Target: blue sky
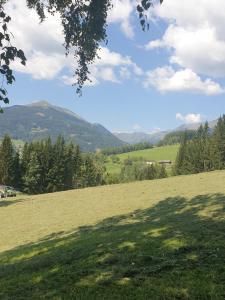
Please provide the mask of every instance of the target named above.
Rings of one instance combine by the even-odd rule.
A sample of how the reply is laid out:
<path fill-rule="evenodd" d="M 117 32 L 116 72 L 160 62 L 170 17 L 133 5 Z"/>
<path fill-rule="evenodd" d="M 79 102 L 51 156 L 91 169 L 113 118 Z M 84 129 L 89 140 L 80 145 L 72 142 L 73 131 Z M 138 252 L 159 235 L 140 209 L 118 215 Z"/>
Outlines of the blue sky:
<path fill-rule="evenodd" d="M 109 43 L 103 47 L 100 53 L 101 60 L 96 62 L 91 68 L 92 85 L 84 87 L 82 98 L 76 95 L 74 87 L 70 87 L 75 63 L 72 57 L 65 59 L 62 44 L 61 28 L 57 17 L 50 17 L 44 24 L 40 25 L 34 11 L 27 11 L 23 0 L 11 0 L 8 9 L 13 18 L 11 28 L 15 36 L 15 43 L 24 49 L 28 60 L 27 67 L 23 68 L 17 61 L 13 67 L 16 73 L 16 82 L 9 90 L 11 105 L 20 104 L 25 104 L 40 100 L 46 100 L 53 104 L 68 108 L 91 122 L 100 123 L 112 131 L 141 131 L 150 132 L 161 129 L 171 129 L 183 123 L 193 123 L 208 119 L 213 120 L 225 112 L 225 39 L 223 35 L 225 28 L 225 3 L 221 0 L 215 0 L 213 6 L 210 0 L 200 0 L 198 4 L 193 0 L 183 0 L 181 5 L 179 0 L 168 0 L 160 7 L 156 6 L 149 17 L 151 21 L 150 30 L 145 33 L 141 31 L 135 11 L 136 0 L 114 0 L 114 9 L 110 14 L 108 32 Z"/>

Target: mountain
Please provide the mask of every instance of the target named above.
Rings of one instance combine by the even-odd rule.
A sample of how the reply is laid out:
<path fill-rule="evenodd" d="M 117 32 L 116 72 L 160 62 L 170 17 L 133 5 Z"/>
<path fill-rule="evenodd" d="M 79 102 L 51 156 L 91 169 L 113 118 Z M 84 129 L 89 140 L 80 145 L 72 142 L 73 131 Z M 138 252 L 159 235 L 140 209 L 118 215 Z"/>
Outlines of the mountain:
<path fill-rule="evenodd" d="M 192 124 L 184 124 L 174 129 L 173 131 L 178 131 L 193 130 L 197 130 L 201 124 L 205 124 L 203 123 L 196 123 Z M 210 130 L 211 129 L 213 129 L 216 125 L 218 121 L 218 119 L 208 122 Z"/>
<path fill-rule="evenodd" d="M 164 137 L 168 134 L 172 132 L 176 132 L 188 130 L 197 130 L 201 124 L 202 123 L 197 123 L 193 124 L 184 124 L 172 130 L 162 131 L 158 131 L 154 133 L 134 132 L 129 133 L 123 132 L 114 133 L 115 136 L 121 140 L 127 143 L 131 144 L 135 144 L 143 142 L 148 142 L 152 144 L 156 144 L 164 139 Z M 211 130 L 212 129 L 216 126 L 218 120 L 214 120 L 209 122 L 209 126 Z"/>
<path fill-rule="evenodd" d="M 157 131 L 159 132 L 151 133 L 138 132 L 128 133 L 123 132 L 119 133 L 114 133 L 115 136 L 121 140 L 127 143 L 131 144 L 135 144 L 143 142 L 148 142 L 152 144 L 155 144 L 164 138 L 168 131 Z"/>
<path fill-rule="evenodd" d="M 45 101 L 41 101 L 28 105 L 17 105 L 5 108 L 4 109 L 4 113 L 0 115 L 0 137 L 7 133 L 14 139 L 19 139 L 25 141 L 30 141 L 42 139 L 50 136 L 54 141 L 60 133 L 67 140 L 72 141 L 79 145 L 83 151 L 95 151 L 96 149 L 100 149 L 108 147 L 116 147 L 125 144 L 100 124 L 93 124 L 88 122 L 74 113 L 66 109 L 52 105 Z"/>

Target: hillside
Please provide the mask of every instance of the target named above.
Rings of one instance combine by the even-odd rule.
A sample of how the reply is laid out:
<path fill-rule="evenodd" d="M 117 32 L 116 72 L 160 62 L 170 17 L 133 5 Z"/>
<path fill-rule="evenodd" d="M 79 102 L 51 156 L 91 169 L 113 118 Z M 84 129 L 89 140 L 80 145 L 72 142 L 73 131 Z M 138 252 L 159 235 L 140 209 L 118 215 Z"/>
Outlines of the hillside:
<path fill-rule="evenodd" d="M 21 196 L 14 200 L 0 201 L 0 253 L 0 299 L 6 299 L 118 299 L 220 299 L 224 299 L 225 290 L 224 279 L 225 244 L 224 240 L 225 224 L 225 171 L 220 171 L 188 176 L 172 177 L 167 179 L 93 188 L 29 197 Z"/>
<path fill-rule="evenodd" d="M 46 138 L 46 137 L 50 136 L 54 141 L 59 134 L 64 136 L 68 140 L 70 140 L 80 145 L 81 149 L 84 151 L 94 151 L 98 149 L 123 145 L 124 143 L 117 138 L 105 128 L 99 124 L 91 124 L 72 112 L 62 108 L 52 105 L 45 101 L 41 101 L 30 105 L 20 105 L 4 108 L 4 113 L 0 115 L 0 138 L 7 133 L 14 139 L 18 140 L 29 141 Z"/>
<path fill-rule="evenodd" d="M 172 145 L 157 147 L 150 149 L 136 151 L 115 155 L 120 159 L 119 163 L 113 163 L 110 158 L 109 156 L 108 161 L 105 165 L 108 172 L 112 174 L 112 173 L 117 174 L 120 172 L 121 168 L 121 164 L 125 159 L 130 158 L 132 159 L 137 158 L 142 158 L 147 161 L 172 160 L 170 161 L 174 162 L 175 161 L 179 145 L 175 144 L 176 145 Z"/>

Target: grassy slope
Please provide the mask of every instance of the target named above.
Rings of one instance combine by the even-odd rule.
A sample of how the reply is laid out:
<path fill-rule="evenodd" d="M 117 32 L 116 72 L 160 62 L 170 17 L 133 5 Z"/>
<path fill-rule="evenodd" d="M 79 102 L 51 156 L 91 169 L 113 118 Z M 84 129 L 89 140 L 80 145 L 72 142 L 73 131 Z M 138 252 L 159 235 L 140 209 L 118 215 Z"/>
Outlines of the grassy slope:
<path fill-rule="evenodd" d="M 139 158 L 141 157 L 146 160 L 152 160 L 156 161 L 163 160 L 168 160 L 175 161 L 175 160 L 179 145 L 167 145 L 169 146 L 155 147 L 157 148 L 143 150 L 125 153 L 117 155 L 120 159 L 120 161 L 124 161 L 127 157 L 134 158 Z M 118 173 L 120 172 L 121 164 L 116 163 L 112 163 L 111 161 L 107 163 L 106 164 L 106 168 L 109 173 Z"/>
<path fill-rule="evenodd" d="M 225 171 L 188 176 L 173 177 L 161 180 L 138 182 L 127 184 L 94 188 L 37 196 L 19 198 L 0 202 L 0 253 L 0 299 L 131 299 L 224 299 L 225 291 L 224 283 L 225 279 Z"/>

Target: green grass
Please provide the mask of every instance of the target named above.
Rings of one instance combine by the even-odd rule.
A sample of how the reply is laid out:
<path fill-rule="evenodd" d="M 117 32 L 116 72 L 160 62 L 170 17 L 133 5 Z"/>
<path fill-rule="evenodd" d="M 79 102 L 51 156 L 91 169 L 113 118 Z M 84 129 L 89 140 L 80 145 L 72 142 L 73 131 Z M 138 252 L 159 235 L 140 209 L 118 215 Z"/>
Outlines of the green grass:
<path fill-rule="evenodd" d="M 131 152 L 121 154 L 117 155 L 116 156 L 120 158 L 120 163 L 112 163 L 110 157 L 109 158 L 108 162 L 105 164 L 107 172 L 111 174 L 116 174 L 120 173 L 121 168 L 121 164 L 125 159 L 130 158 L 142 158 L 145 160 L 151 160 L 155 161 L 164 160 L 170 160 L 173 162 L 175 161 L 177 153 L 179 146 L 178 144 L 174 145 L 169 145 L 160 147 L 156 147 L 151 149 L 142 150 Z"/>
<path fill-rule="evenodd" d="M 109 186 L 35 196 L 21 196 L 16 199 L 3 199 L 0 203 L 0 299 L 97 299 L 135 299 L 139 300 L 158 299 L 224 299 L 225 291 L 225 171 L 220 171 L 196 175 L 175 177 L 159 180 Z"/>

